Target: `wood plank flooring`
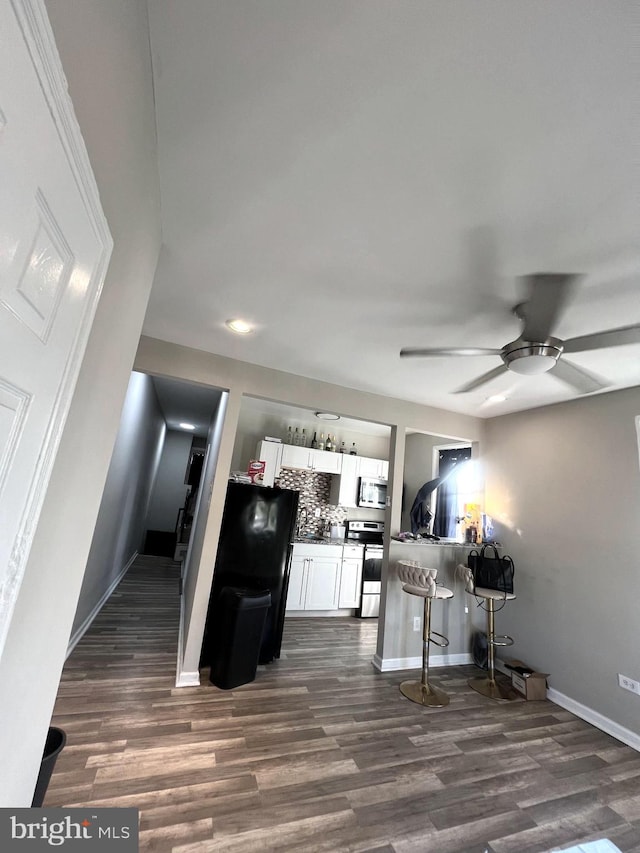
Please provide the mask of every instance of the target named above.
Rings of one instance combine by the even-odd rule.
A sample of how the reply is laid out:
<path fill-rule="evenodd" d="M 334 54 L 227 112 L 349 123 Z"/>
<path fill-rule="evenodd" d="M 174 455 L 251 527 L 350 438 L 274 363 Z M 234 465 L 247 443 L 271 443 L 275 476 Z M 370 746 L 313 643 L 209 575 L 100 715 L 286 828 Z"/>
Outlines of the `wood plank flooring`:
<path fill-rule="evenodd" d="M 205 675 L 201 688 L 174 688 L 179 606 L 177 565 L 158 558 L 139 557 L 66 663 L 52 722 L 67 732 L 67 745 L 59 757 L 44 805 L 136 806 L 140 811 L 141 850 L 162 853 L 244 853 L 250 851 L 367 851 L 375 853 L 540 853 L 607 836 L 623 851 L 640 851 L 640 754 L 548 701 L 500 703 L 481 697 L 466 685 L 475 667 L 435 669 L 434 678 L 452 697 L 447 709 L 423 709 L 402 697 L 397 687 L 408 673 L 377 674 L 372 666 L 376 626 L 370 619 L 287 619 L 281 660 L 259 668 L 256 682 L 227 692 L 210 685 Z"/>

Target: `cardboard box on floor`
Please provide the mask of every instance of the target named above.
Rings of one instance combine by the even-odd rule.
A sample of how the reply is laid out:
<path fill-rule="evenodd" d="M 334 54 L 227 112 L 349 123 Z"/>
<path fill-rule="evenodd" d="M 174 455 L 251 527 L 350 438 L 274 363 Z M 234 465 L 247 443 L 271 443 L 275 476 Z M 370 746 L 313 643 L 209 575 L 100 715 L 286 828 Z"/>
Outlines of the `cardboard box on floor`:
<path fill-rule="evenodd" d="M 514 689 L 523 695 L 525 699 L 534 701 L 546 699 L 547 684 L 546 680 L 549 674 L 533 671 L 522 661 L 512 659 L 503 661 L 506 671 L 510 672 L 512 685 Z M 517 668 L 529 671 L 522 674 L 513 670 Z"/>

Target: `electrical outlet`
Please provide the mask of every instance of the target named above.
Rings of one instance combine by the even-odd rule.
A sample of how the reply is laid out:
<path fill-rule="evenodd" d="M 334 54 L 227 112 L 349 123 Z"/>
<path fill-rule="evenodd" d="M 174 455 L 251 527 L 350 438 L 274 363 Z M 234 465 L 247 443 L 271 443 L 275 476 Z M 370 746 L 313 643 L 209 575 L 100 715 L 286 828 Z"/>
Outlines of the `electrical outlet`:
<path fill-rule="evenodd" d="M 418 616 L 414 616 L 413 619 L 413 632 L 417 632 L 421 630 L 421 618 Z"/>
<path fill-rule="evenodd" d="M 640 695 L 640 682 L 639 682 L 621 674 L 618 674 L 618 680 L 621 687 L 634 693 Z"/>
<path fill-rule="evenodd" d="M 321 510 L 318 506 L 314 511 L 314 516 L 315 518 L 319 518 L 321 515 Z"/>

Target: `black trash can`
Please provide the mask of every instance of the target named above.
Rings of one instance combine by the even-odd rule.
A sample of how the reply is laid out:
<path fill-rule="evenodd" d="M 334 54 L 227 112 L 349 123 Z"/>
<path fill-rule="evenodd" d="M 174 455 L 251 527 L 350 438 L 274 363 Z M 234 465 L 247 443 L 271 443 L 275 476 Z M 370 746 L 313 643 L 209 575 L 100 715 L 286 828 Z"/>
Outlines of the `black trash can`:
<path fill-rule="evenodd" d="M 251 682 L 255 679 L 264 628 L 271 601 L 270 591 L 257 591 L 234 587 L 223 587 L 213 609 L 211 631 L 208 641 L 208 657 L 210 664 L 210 682 L 221 689 L 230 689 Z"/>
<path fill-rule="evenodd" d="M 47 736 L 41 765 L 31 806 L 39 808 L 42 807 L 47 789 L 52 775 L 57 758 L 64 747 L 66 742 L 66 735 L 64 731 L 55 727 L 50 727 Z"/>

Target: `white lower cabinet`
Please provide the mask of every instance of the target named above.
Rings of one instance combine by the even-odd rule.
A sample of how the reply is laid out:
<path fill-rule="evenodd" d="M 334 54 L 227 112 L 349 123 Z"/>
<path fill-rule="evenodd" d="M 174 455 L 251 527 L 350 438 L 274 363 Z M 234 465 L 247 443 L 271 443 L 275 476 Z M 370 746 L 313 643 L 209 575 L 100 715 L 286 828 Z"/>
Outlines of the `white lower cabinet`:
<path fill-rule="evenodd" d="M 285 612 L 289 610 L 304 610 L 304 597 L 306 577 L 307 558 L 301 557 L 296 557 L 294 549 L 294 554 L 291 561 L 289 581 L 285 608 Z"/>
<path fill-rule="evenodd" d="M 342 561 L 339 600 L 338 604 L 339 608 L 356 608 L 360 606 L 361 590 L 362 564 L 362 556 L 358 559 L 354 558 L 344 558 Z"/>
<path fill-rule="evenodd" d="M 348 608 L 353 609 L 358 607 L 360 602 L 362 567 L 362 548 L 357 546 L 319 545 L 297 544 L 293 548 L 285 612 L 304 611 L 329 611 Z"/>
<path fill-rule="evenodd" d="M 293 550 L 285 611 L 318 610 L 334 610 L 338 608 L 340 579 L 342 559 L 342 546 L 295 544 Z"/>
<path fill-rule="evenodd" d="M 307 573 L 307 585 L 305 599 L 305 610 L 334 610 L 338 608 L 341 567 L 342 561 L 340 557 L 323 557 L 310 557 Z"/>

